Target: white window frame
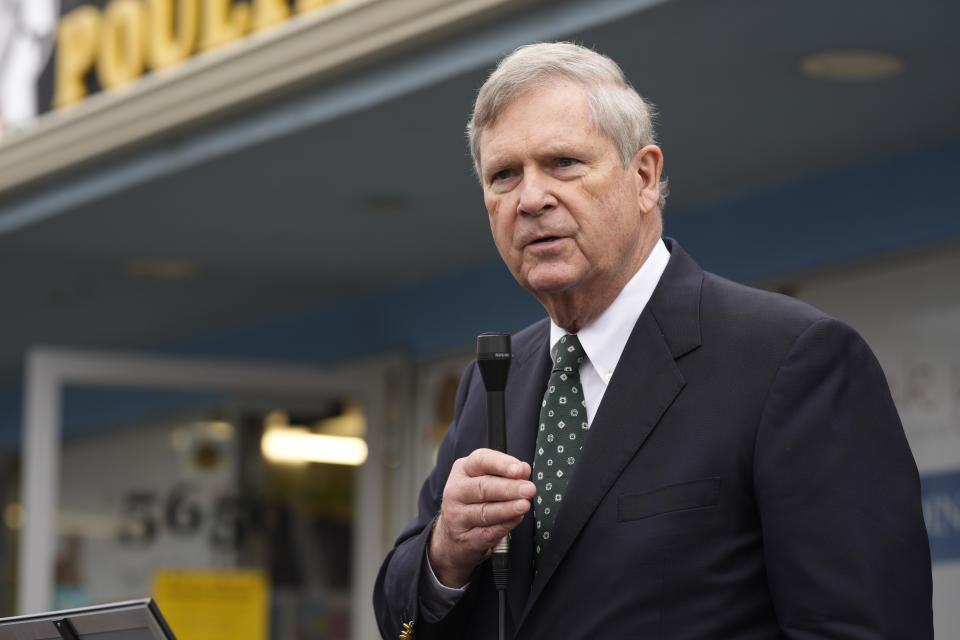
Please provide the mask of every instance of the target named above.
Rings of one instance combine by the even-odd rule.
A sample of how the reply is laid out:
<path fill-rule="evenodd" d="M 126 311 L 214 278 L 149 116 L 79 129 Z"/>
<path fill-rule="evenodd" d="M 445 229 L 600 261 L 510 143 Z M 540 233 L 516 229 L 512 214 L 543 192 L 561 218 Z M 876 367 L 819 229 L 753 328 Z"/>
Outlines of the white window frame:
<path fill-rule="evenodd" d="M 365 464 L 358 468 L 352 565 L 352 638 L 376 638 L 378 633 L 370 601 L 384 546 L 386 500 L 395 500 L 397 496 L 385 495 L 384 468 L 398 468 L 398 448 L 390 445 L 403 430 L 387 424 L 386 408 L 391 374 L 410 372 L 409 362 L 397 356 L 342 367 L 322 368 L 284 364 L 188 358 L 36 346 L 27 353 L 24 392 L 21 501 L 27 516 L 21 533 L 17 592 L 20 614 L 49 610 L 53 594 L 62 435 L 61 393 L 66 385 L 101 386 L 124 388 L 296 394 L 306 396 L 337 395 L 353 397 L 362 402 L 366 412 L 369 455 Z"/>

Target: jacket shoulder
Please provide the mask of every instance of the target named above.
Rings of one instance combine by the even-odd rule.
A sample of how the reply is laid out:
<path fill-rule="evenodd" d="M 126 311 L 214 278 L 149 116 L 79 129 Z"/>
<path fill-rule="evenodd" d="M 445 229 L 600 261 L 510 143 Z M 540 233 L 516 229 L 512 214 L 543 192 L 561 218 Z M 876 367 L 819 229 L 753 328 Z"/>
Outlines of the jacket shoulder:
<path fill-rule="evenodd" d="M 702 316 L 729 329 L 765 334 L 780 334 L 796 336 L 812 325 L 822 320 L 833 320 L 828 314 L 802 301 L 784 294 L 759 289 L 731 281 L 711 273 L 704 272 L 701 305 Z"/>

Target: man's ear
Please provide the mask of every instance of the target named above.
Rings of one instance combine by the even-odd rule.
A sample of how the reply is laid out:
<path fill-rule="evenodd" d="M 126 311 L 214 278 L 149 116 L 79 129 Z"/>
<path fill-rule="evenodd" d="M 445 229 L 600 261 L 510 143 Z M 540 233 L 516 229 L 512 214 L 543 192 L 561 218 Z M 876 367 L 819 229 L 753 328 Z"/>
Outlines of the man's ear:
<path fill-rule="evenodd" d="M 638 150 L 633 159 L 630 166 L 638 178 L 639 193 L 642 211 L 647 213 L 655 209 L 658 204 L 660 195 L 660 179 L 663 167 L 663 153 L 657 145 L 648 145 Z"/>

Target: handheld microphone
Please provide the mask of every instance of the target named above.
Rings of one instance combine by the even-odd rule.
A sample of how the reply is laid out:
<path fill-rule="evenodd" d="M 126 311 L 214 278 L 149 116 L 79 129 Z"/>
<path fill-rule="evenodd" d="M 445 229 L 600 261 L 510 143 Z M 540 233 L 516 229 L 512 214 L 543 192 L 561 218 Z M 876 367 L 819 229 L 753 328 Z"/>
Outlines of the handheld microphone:
<path fill-rule="evenodd" d="M 489 448 L 502 452 L 506 452 L 506 439 L 504 394 L 511 358 L 511 341 L 509 333 L 484 333 L 477 337 L 477 362 L 487 394 L 488 444 Z M 495 585 L 499 595 L 499 618 L 501 639 L 505 638 L 505 591 L 509 576 L 509 534 L 503 537 L 494 548 L 492 556 L 492 566 Z"/>
<path fill-rule="evenodd" d="M 489 448 L 502 452 L 506 451 L 504 394 L 511 358 L 511 341 L 509 333 L 484 333 L 477 337 L 477 361 L 487 394 L 488 440 Z"/>

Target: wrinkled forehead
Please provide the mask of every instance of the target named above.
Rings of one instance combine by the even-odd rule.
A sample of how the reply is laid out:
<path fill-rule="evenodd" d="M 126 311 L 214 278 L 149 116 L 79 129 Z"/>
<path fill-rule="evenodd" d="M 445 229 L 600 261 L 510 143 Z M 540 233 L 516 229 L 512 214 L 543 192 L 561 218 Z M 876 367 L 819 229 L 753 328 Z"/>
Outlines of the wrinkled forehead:
<path fill-rule="evenodd" d="M 593 127 L 592 116 L 586 91 L 581 86 L 568 82 L 554 82 L 546 84 L 526 87 L 504 103 L 495 116 L 484 129 L 484 134 L 494 130 L 501 129 L 508 124 L 516 124 L 521 119 L 528 127 L 537 128 L 548 126 L 559 120 L 569 122 L 582 122 L 586 126 Z"/>
<path fill-rule="evenodd" d="M 572 99 L 589 94 L 587 86 L 581 81 L 555 73 L 542 73 L 531 76 L 521 83 L 502 89 L 499 94 L 492 97 L 487 104 L 486 122 L 477 123 L 484 128 L 492 127 L 500 117 L 511 105 L 532 95 L 547 92 L 553 92 L 567 94 Z M 483 88 L 474 105 L 475 111 L 481 105 Z"/>
<path fill-rule="evenodd" d="M 500 134 L 509 126 L 511 135 L 532 138 L 541 135 L 557 135 L 567 131 L 607 137 L 597 126 L 586 88 L 579 83 L 561 78 L 551 78 L 546 81 L 526 84 L 500 105 L 494 117 L 479 133 L 478 141 L 481 163 L 484 155 L 494 149 L 498 138 L 503 142 Z"/>

